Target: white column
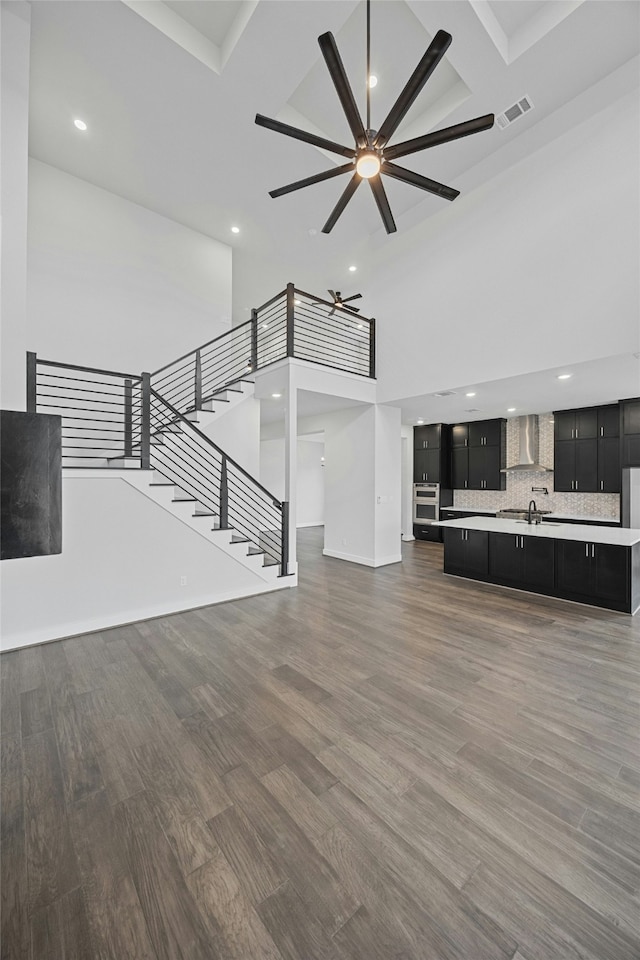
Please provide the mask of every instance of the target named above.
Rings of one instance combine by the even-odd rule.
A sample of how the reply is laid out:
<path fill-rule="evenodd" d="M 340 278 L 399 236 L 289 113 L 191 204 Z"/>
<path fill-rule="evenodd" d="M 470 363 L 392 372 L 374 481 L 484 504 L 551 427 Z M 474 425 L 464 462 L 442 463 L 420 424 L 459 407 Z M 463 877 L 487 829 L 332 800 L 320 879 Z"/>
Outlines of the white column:
<path fill-rule="evenodd" d="M 30 3 L 3 2 L 1 6 L 1 146 L 0 165 L 2 170 L 0 200 L 2 215 L 1 289 L 0 310 L 2 319 L 1 340 L 2 351 L 0 403 L 3 409 L 26 410 L 26 354 L 27 344 L 26 321 L 28 133 L 30 26 Z"/>
<path fill-rule="evenodd" d="M 298 569 L 296 547 L 297 507 L 297 388 L 295 375 L 289 363 L 287 374 L 287 382 L 285 402 L 285 499 L 289 504 L 288 570 L 289 574 L 297 574 Z"/>

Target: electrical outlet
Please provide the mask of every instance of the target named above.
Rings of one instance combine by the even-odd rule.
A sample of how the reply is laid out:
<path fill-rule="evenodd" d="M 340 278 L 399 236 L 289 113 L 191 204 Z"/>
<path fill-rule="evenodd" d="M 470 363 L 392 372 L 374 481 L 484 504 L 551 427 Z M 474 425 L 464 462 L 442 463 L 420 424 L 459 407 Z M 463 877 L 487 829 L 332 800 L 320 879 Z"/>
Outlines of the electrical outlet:
<path fill-rule="evenodd" d="M 187 577 L 185 576 L 181 576 L 180 579 L 180 585 L 182 586 L 186 586 L 187 584 Z"/>

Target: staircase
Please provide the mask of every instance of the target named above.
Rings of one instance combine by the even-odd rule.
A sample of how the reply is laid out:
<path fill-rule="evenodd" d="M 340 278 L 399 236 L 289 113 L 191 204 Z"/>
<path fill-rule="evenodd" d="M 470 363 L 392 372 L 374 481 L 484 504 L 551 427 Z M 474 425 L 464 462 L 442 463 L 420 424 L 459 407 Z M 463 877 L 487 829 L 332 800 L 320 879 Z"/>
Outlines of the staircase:
<path fill-rule="evenodd" d="M 366 377 L 375 377 L 375 321 L 298 290 L 292 284 L 252 313 L 251 319 L 150 374 L 130 374 L 45 360 L 27 353 L 27 411 L 61 415 L 63 471 L 79 475 L 119 477 L 268 583 L 288 576 L 288 503 L 279 501 L 204 432 L 218 418 L 253 393 L 252 373 L 288 356 Z"/>

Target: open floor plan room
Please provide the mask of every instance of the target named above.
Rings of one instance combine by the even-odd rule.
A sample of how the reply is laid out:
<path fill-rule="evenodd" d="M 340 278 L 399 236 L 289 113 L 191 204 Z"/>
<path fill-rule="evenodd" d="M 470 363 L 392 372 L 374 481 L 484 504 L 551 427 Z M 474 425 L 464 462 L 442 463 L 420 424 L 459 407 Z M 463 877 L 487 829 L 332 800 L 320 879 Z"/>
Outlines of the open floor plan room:
<path fill-rule="evenodd" d="M 638 722 L 639 619 L 443 575 L 441 544 L 417 542 L 403 544 L 404 562 L 376 570 L 321 556 L 322 530 L 314 527 L 299 533 L 300 587 L 2 654 L 3 958 L 188 960 L 636 960 L 640 953 L 640 846 Z"/>

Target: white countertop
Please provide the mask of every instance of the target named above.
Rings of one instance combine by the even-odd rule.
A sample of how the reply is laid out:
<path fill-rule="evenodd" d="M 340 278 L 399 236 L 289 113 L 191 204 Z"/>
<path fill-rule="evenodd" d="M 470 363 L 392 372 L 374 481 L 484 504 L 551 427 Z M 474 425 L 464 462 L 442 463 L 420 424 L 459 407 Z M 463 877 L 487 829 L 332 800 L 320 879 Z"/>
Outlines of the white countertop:
<path fill-rule="evenodd" d="M 594 543 L 609 544 L 629 547 L 640 542 L 640 529 L 586 525 L 563 524 L 555 522 L 548 525 L 544 523 L 530 525 L 525 521 L 518 521 L 484 516 L 477 516 L 455 520 L 441 521 L 436 526 L 458 529 L 464 529 L 557 539 Z"/>

